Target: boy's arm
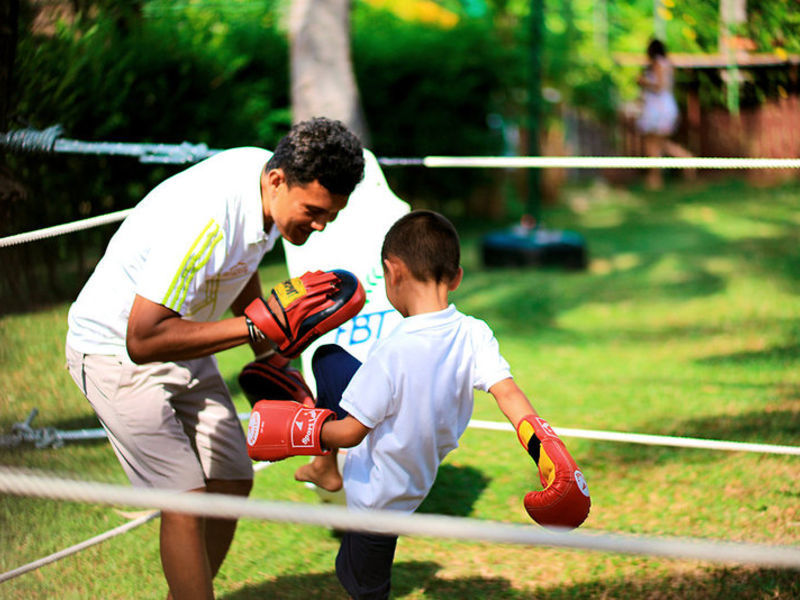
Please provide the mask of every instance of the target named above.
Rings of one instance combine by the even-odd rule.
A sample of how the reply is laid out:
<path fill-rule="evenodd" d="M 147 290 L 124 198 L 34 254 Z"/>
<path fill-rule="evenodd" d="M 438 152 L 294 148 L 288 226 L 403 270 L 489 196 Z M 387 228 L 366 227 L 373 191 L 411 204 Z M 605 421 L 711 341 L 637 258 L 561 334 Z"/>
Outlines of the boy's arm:
<path fill-rule="evenodd" d="M 536 463 L 538 467 L 543 490 L 529 493 L 525 496 L 524 505 L 530 516 L 542 526 L 577 527 L 588 517 L 590 506 L 589 491 L 582 473 L 560 439 L 546 421 L 538 416 L 524 393 L 510 377 L 490 386 L 489 391 L 495 398 L 500 409 L 514 426 L 521 444 Z"/>
<path fill-rule="evenodd" d="M 528 415 L 538 416 L 527 397 L 512 378 L 506 378 L 495 384 L 489 388 L 489 392 L 494 396 L 499 408 L 516 429 L 522 418 Z"/>
<path fill-rule="evenodd" d="M 358 445 L 371 430 L 349 414 L 344 419 L 328 421 L 324 424 L 321 433 L 321 438 L 322 446 L 328 448 L 349 448 Z"/>
<path fill-rule="evenodd" d="M 248 424 L 247 439 L 248 455 L 254 460 L 277 461 L 291 456 L 306 455 L 319 456 L 329 454 L 331 450 L 341 447 L 351 447 L 360 443 L 370 430 L 353 417 L 349 415 L 338 421 L 334 412 L 326 408 L 312 408 L 291 400 L 259 400 L 253 407 Z"/>

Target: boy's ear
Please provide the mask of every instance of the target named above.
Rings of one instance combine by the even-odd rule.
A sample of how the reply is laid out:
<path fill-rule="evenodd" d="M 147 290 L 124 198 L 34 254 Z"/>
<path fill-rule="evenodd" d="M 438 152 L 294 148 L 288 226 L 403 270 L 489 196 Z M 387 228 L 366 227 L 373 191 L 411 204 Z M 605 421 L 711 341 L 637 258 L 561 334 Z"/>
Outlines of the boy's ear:
<path fill-rule="evenodd" d="M 391 285 L 396 285 L 398 282 L 401 275 L 402 269 L 405 265 L 393 256 L 389 256 L 383 260 L 384 274 L 387 282 Z"/>
<path fill-rule="evenodd" d="M 455 277 L 451 281 L 448 285 L 448 291 L 452 292 L 456 290 L 459 286 L 463 279 L 463 268 L 459 267 L 458 271 Z"/>

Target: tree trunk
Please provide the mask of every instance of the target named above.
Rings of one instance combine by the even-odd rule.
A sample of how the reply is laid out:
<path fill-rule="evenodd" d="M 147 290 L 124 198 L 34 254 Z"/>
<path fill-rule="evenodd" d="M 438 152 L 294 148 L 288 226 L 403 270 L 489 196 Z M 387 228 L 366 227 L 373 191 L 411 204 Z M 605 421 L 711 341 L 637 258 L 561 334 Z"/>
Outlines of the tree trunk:
<path fill-rule="evenodd" d="M 292 119 L 294 123 L 318 116 L 323 116 L 343 121 L 368 147 L 369 137 L 353 69 L 350 48 L 350 18 L 351 0 L 292 0 L 289 29 L 290 41 Z"/>

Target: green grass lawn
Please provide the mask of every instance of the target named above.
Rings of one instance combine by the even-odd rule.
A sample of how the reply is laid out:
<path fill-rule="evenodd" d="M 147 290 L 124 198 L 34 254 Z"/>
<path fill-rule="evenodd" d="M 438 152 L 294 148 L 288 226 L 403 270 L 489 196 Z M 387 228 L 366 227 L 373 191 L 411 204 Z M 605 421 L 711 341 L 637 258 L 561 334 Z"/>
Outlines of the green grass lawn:
<path fill-rule="evenodd" d="M 672 186 L 658 193 L 593 186 L 567 191 L 559 207 L 546 210 L 548 225 L 584 233 L 592 256 L 589 270 L 577 273 L 529 269 L 486 270 L 479 262 L 479 240 L 487 225 L 461 224 L 465 281 L 453 297 L 459 309 L 490 322 L 516 377 L 538 411 L 555 426 L 797 445 L 800 438 L 800 210 L 800 183 L 770 189 L 752 188 L 734 179 Z M 686 536 L 764 543 L 800 545 L 800 457 L 645 446 L 564 438 L 590 484 L 593 506 L 584 531 Z M 393 581 L 394 597 L 408 599 L 471 598 L 800 598 L 799 572 L 593 552 L 402 537 L 397 550 Z M 7 433 L 35 407 L 41 412 L 33 425 L 72 429 L 98 426 L 96 420 L 64 368 L 63 350 L 68 304 L 0 318 L 0 433 Z M 218 597 L 239 600 L 262 598 L 345 598 L 332 569 L 339 541 L 324 528 L 244 520 L 216 583 Z M 521 497 L 538 486 L 534 466 L 511 433 L 470 429 L 445 462 L 422 511 L 535 526 L 524 511 Z M 167 594 L 158 559 L 158 524 L 154 521 L 123 536 L 0 585 L 0 598 L 159 598 Z M 131 514 L 120 508 L 0 496 L 0 573 L 125 523 Z M 0 449 L 0 464 L 44 469 L 61 475 L 121 483 L 127 482 L 107 442 L 70 443 L 61 449 Z M 293 470 L 306 459 L 294 457 L 259 472 L 252 497 L 318 504 L 317 495 L 292 479 Z M 248 406 L 236 385 L 237 370 L 251 357 L 248 349 L 240 348 L 221 353 L 218 361 L 242 411 Z M 489 395 L 477 394 L 475 418 L 498 421 L 503 418 Z M 284 278 L 284 266 L 275 263 L 262 269 L 265 283 Z"/>

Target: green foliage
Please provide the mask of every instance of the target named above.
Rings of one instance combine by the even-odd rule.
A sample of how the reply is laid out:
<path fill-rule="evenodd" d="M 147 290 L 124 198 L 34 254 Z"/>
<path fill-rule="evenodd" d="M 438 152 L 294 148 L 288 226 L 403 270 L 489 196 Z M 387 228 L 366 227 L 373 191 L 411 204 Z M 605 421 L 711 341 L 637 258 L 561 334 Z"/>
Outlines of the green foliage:
<path fill-rule="evenodd" d="M 221 27 L 200 27 L 209 14 L 202 10 L 197 16 L 191 10 L 161 13 L 156 12 L 121 29 L 114 13 L 100 13 L 94 20 L 81 16 L 71 25 L 61 24 L 53 35 L 34 34 L 24 26 L 17 53 L 15 118 L 38 129 L 55 124 L 63 125 L 66 137 L 87 140 L 131 142 L 206 143 L 213 148 L 253 145 L 273 147 L 290 125 L 286 36 L 249 12 Z M 27 189 L 27 198 L 9 199 L 2 208 L 0 234 L 7 235 L 130 207 L 160 180 L 182 167 L 142 165 L 131 158 L 9 155 L 5 162 Z M 97 255 L 101 252 L 114 229 L 108 227 L 6 250 L 0 274 L 10 284 L 0 289 L 0 303 L 4 311 L 58 298 L 74 296 Z"/>
<path fill-rule="evenodd" d="M 664 40 L 670 52 L 702 54 L 718 54 L 725 51 L 719 48 L 720 30 L 720 2 L 716 0 L 699 0 L 691 2 L 676 0 L 661 0 L 658 4 L 648 0 L 635 0 L 631 2 L 608 2 L 610 31 L 609 39 L 612 52 L 644 53 L 648 40 L 654 36 L 656 21 L 654 6 L 660 7 L 658 13 L 666 35 Z M 750 41 L 753 45 L 752 51 L 758 53 L 774 53 L 777 60 L 785 59 L 788 54 L 800 52 L 800 20 L 795 3 L 790 0 L 764 0 L 747 3 L 747 22 L 731 25 L 731 34 Z M 742 106 L 761 104 L 768 99 L 784 97 L 797 86 L 792 81 L 791 70 L 784 64 L 774 68 L 749 71 L 749 78 L 740 89 Z M 685 75 L 686 82 L 696 87 L 703 107 L 727 106 L 725 87 L 715 69 L 698 72 L 695 81 Z M 611 72 L 621 97 L 631 99 L 638 94 L 635 71 L 623 69 Z"/>
<path fill-rule="evenodd" d="M 12 125 L 41 128 L 60 123 L 69 138 L 124 142 L 207 143 L 212 149 L 252 144 L 272 148 L 290 124 L 287 32 L 284 28 L 289 0 L 144 0 L 138 1 L 84 0 L 71 3 L 80 11 L 74 24 L 59 23 L 54 32 L 32 32 L 30 21 L 21 22 L 14 77 Z M 632 98 L 637 92 L 634 72 L 614 66 L 613 52 L 642 52 L 653 32 L 653 0 L 545 2 L 545 31 L 542 40 L 531 40 L 528 20 L 531 3 L 526 0 L 440 0 L 460 17 L 452 29 L 404 21 L 363 2 L 353 3 L 353 60 L 376 154 L 384 156 L 422 156 L 430 154 L 496 154 L 505 151 L 502 133 L 488 125 L 487 116 L 525 132 L 528 126 L 529 74 L 535 41 L 541 54 L 544 86 L 558 90 L 563 102 L 545 104 L 544 120 L 559 119 L 562 105 L 580 108 L 605 122 L 613 118 L 619 98 Z M 27 189 L 27 198 L 9 198 L 0 209 L 0 236 L 130 207 L 159 181 L 179 168 L 143 166 L 128 158 L 59 156 L 6 156 L 5 165 Z M 16 309 L 30 302 L 72 297 L 113 230 L 105 228 L 4 251 L 0 277 L 14 282 L 0 288 L 0 310 Z M 394 169 L 386 171 L 392 185 L 402 197 L 438 208 L 459 206 L 467 216 L 493 182 L 488 171 Z M 718 0 L 662 1 L 668 45 L 673 52 L 714 52 L 718 33 Z M 800 19 L 790 0 L 764 0 L 748 5 L 749 22 L 737 33 L 752 38 L 761 52 L 800 52 Z M 786 69 L 764 70 L 741 90 L 743 106 L 797 91 Z M 726 100 L 717 73 L 701 74 L 698 85 L 702 105 L 724 105 Z"/>
<path fill-rule="evenodd" d="M 748 14 L 747 33 L 756 43 L 759 50 L 767 52 L 782 49 L 790 53 L 800 53 L 800 13 L 797 9 L 797 5 L 789 0 L 763 0 L 761 1 L 748 3 Z"/>
<path fill-rule="evenodd" d="M 114 21 L 101 16 L 89 25 L 80 20 L 73 27 L 63 27 L 55 37 L 25 36 L 20 40 L 18 74 L 17 113 L 33 123 L 62 123 L 71 137 L 123 141 L 179 142 L 187 139 L 215 146 L 275 143 L 287 126 L 288 81 L 286 72 L 287 46 L 282 35 L 258 22 L 237 21 L 222 27 L 198 29 L 192 20 L 178 15 L 170 19 L 139 20 L 131 30 L 120 32 Z M 250 95 L 260 97 L 261 101 L 246 101 Z"/>
<path fill-rule="evenodd" d="M 513 52 L 504 47 L 488 24 L 467 20 L 451 29 L 400 20 L 391 14 L 361 5 L 354 15 L 353 32 L 353 57 L 363 105 L 371 131 L 373 151 L 380 156 L 475 155 L 494 154 L 501 150 L 501 138 L 492 135 L 487 123 L 487 114 L 501 109 L 499 102 L 515 64 Z M 481 181 L 484 176 L 479 173 L 431 173 L 407 170 L 403 173 L 392 173 L 392 181 L 402 195 L 441 200 L 450 197 L 463 197 L 465 190 Z"/>

